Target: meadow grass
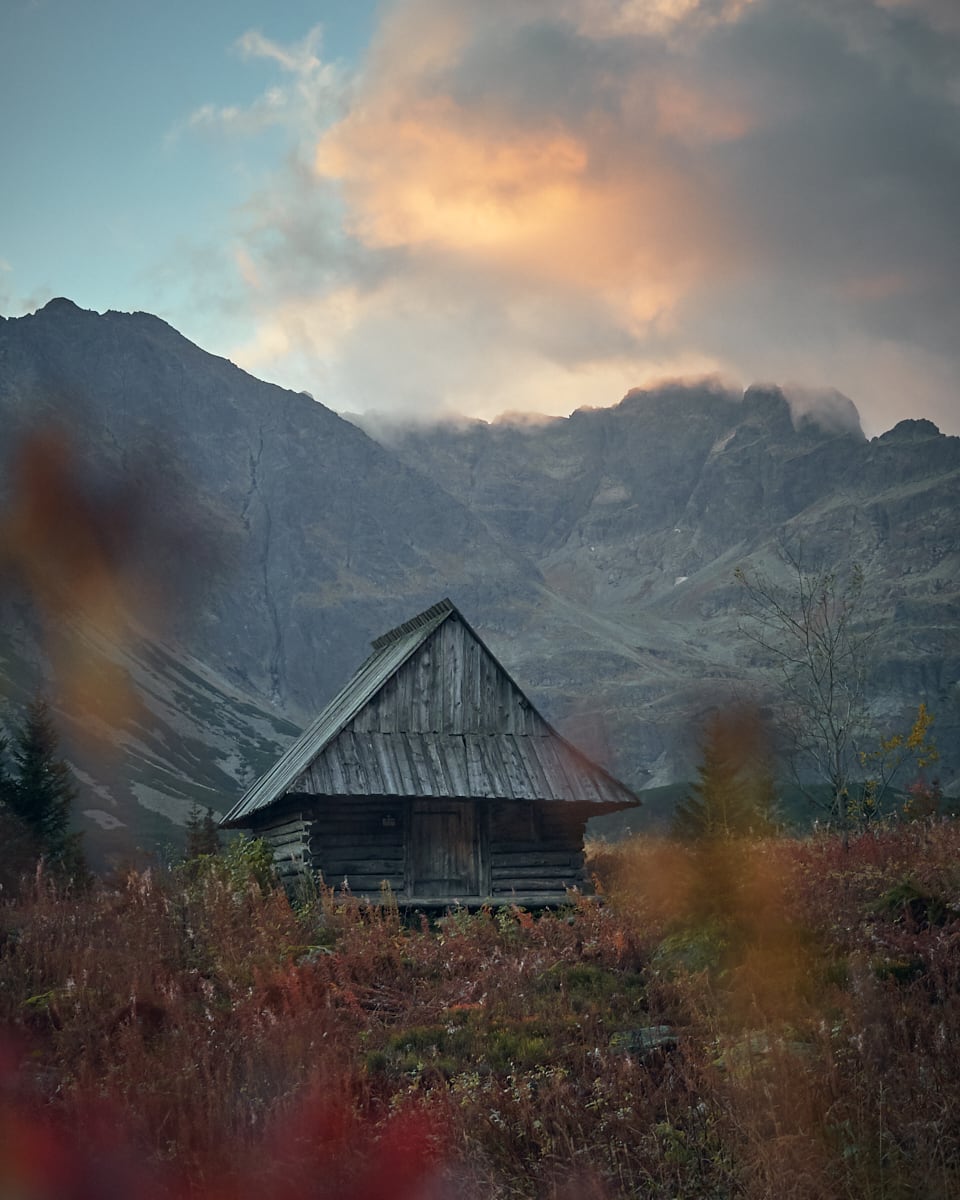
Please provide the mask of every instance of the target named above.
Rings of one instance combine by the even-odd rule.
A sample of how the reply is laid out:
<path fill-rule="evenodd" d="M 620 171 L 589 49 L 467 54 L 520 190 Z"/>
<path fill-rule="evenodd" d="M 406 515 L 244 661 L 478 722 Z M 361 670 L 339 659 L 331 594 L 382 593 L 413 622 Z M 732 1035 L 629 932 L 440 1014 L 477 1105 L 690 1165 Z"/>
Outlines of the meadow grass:
<path fill-rule="evenodd" d="M 280 890 L 216 870 L 127 873 L 73 895 L 38 874 L 0 908 L 0 1019 L 6 1032 L 0 1064 L 0 1195 L 51 1196 L 338 1197 L 570 1198 L 839 1197 L 947 1199 L 960 1191 L 960 823 L 918 822 L 857 837 L 846 850 L 833 838 L 686 845 L 646 838 L 589 848 L 599 898 L 572 897 L 565 909 L 536 916 L 517 907 L 453 913 L 433 923 L 321 889 L 294 906 Z"/>

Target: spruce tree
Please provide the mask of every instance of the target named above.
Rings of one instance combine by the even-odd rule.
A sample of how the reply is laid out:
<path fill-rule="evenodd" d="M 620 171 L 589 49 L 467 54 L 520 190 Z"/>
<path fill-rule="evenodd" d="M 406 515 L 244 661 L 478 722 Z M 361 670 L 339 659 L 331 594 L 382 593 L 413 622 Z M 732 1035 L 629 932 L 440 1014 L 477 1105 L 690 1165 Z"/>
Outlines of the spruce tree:
<path fill-rule="evenodd" d="M 39 697 L 30 702 L 13 740 L 12 757 L 15 768 L 15 777 L 7 775 L 0 781 L 6 793 L 5 807 L 18 822 L 39 854 L 59 873 L 80 878 L 86 871 L 79 835 L 69 831 L 71 805 L 76 796 L 76 787 L 69 765 L 58 756 L 58 738 L 48 704 Z"/>
<path fill-rule="evenodd" d="M 194 803 L 188 816 L 185 857 L 188 861 L 201 856 L 217 855 L 220 848 L 218 827 L 211 808 L 207 808 L 206 813 L 202 816 L 198 805 Z"/>
<path fill-rule="evenodd" d="M 14 812 L 15 780 L 10 772 L 9 755 L 9 742 L 6 736 L 0 735 L 0 896 L 5 897 L 16 894 L 21 878 L 30 872 L 39 854 L 39 849 L 34 838 L 24 823 Z"/>
<path fill-rule="evenodd" d="M 756 713 L 748 708 L 737 708 L 713 714 L 707 723 L 702 746 L 702 761 L 698 769 L 698 781 L 691 786 L 690 794 L 677 806 L 674 821 L 674 834 L 680 838 L 692 840 L 760 835 L 771 832 L 774 827 L 775 790 L 764 728 Z"/>

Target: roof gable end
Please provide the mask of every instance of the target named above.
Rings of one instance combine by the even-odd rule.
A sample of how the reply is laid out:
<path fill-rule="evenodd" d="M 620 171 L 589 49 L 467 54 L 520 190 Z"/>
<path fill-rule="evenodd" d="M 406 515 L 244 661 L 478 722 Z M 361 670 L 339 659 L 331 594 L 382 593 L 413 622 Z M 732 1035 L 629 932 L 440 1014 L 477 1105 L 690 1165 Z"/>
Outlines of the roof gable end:
<path fill-rule="evenodd" d="M 226 826 L 248 825 L 250 817 L 290 792 L 343 797 L 371 795 L 500 797 L 514 799 L 567 800 L 618 807 L 639 802 L 632 792 L 566 742 L 545 720 L 451 601 L 447 598 L 373 641 L 373 654 L 278 762 L 246 792 L 221 823 Z"/>

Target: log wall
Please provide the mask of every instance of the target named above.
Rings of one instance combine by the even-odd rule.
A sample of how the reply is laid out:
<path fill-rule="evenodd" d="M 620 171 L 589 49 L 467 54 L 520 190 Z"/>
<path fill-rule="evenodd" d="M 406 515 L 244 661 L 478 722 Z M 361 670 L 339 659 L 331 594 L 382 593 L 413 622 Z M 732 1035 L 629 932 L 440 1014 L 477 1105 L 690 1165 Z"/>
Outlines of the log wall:
<path fill-rule="evenodd" d="M 515 894 L 532 894 L 563 891 L 567 887 L 583 887 L 585 880 L 583 846 L 585 819 L 573 806 L 519 802 L 493 802 L 490 806 L 488 827 L 490 874 L 489 893 L 494 899 Z"/>
<path fill-rule="evenodd" d="M 285 886 L 293 885 L 304 872 L 309 870 L 308 836 L 309 824 L 298 807 L 285 805 L 272 814 L 273 820 L 254 829 L 254 836 L 264 839 L 273 851 L 274 867 L 280 882 Z"/>
<path fill-rule="evenodd" d="M 378 893 L 385 879 L 396 894 L 405 889 L 405 840 L 407 820 L 407 803 L 389 799 L 372 799 L 356 797 L 347 803 L 326 801 L 315 805 L 307 834 L 310 869 L 320 875 L 325 883 L 339 889 L 345 883 L 353 893 Z"/>
<path fill-rule="evenodd" d="M 311 873 L 338 890 L 345 885 L 355 894 L 379 895 L 384 879 L 398 898 L 416 900 L 413 890 L 417 848 L 409 846 L 412 815 L 410 802 L 389 798 L 353 797 L 346 803 L 330 798 L 317 802 L 313 797 L 300 797 L 298 805 L 286 803 L 271 822 L 255 831 L 271 845 L 278 877 L 283 885 L 292 888 L 303 873 Z M 585 888 L 583 842 L 586 814 L 576 805 L 513 801 L 478 802 L 475 845 L 479 860 L 474 898 L 508 899 L 513 895 L 533 896 L 559 893 L 570 887 Z M 450 895 L 462 895 L 462 880 L 451 882 Z M 443 887 L 436 887 L 437 897 L 445 895 Z"/>

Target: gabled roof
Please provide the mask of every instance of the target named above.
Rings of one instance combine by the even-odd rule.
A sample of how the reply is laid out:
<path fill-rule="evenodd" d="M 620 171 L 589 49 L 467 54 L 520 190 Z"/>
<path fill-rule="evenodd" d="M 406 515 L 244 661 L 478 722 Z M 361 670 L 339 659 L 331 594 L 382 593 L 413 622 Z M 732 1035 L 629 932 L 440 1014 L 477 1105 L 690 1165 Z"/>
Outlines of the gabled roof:
<path fill-rule="evenodd" d="M 243 796 L 220 823 L 228 828 L 249 824 L 251 817 L 293 791 L 329 796 L 388 795 L 563 800 L 601 805 L 606 809 L 638 804 L 636 795 L 569 744 L 541 716 L 450 600 L 445 599 L 373 641 L 373 652 L 347 684 L 273 766 Z"/>

